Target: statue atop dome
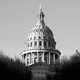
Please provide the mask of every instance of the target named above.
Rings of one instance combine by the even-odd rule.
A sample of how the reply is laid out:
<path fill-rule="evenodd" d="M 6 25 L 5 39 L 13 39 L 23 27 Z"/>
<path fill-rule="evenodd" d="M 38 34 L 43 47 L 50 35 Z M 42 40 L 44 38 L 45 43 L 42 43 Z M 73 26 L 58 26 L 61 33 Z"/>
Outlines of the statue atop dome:
<path fill-rule="evenodd" d="M 42 10 L 42 5 L 40 3 L 39 9 Z"/>
<path fill-rule="evenodd" d="M 40 22 L 44 22 L 44 14 L 42 10 L 42 6 L 40 4 L 39 9 L 39 14 L 38 15 Z"/>

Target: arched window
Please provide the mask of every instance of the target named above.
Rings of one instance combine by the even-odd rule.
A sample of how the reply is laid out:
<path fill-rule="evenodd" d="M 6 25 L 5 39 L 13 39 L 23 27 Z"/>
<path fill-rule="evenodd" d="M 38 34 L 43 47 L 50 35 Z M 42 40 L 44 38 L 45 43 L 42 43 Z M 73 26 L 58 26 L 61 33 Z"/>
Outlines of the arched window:
<path fill-rule="evenodd" d="M 32 41 L 31 43 L 31 48 L 32 46 Z"/>
<path fill-rule="evenodd" d="M 37 42 L 36 43 L 35 41 L 34 46 L 37 46 Z"/>
<path fill-rule="evenodd" d="M 39 46 L 42 46 L 42 44 L 40 40 L 39 42 Z"/>
<path fill-rule="evenodd" d="M 44 42 L 44 46 L 46 49 L 46 44 L 47 44 L 45 40 Z"/>
<path fill-rule="evenodd" d="M 40 39 L 41 39 L 40 35 L 39 38 Z"/>
<path fill-rule="evenodd" d="M 48 44 L 48 47 L 52 46 L 51 45 L 50 41 Z"/>

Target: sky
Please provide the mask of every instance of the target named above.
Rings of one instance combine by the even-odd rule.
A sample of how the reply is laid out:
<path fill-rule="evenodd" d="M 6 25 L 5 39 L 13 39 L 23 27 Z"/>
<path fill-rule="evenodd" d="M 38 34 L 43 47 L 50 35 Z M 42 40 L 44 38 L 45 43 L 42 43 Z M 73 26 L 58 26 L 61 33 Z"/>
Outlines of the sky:
<path fill-rule="evenodd" d="M 61 53 L 61 55 L 66 55 L 68 56 L 74 54 L 76 49 L 80 50 L 80 0 L 0 0 L 0 51 L 1 49 L 4 53 L 5 54 L 9 56 L 14 56 L 21 57 L 20 54 L 22 51 L 26 50 L 26 45 L 24 43 L 26 42 L 27 36 L 27 35 L 32 28 L 34 27 L 38 20 L 37 15 L 39 11 L 39 6 L 41 3 L 43 11 L 45 15 L 45 23 L 53 32 L 54 38 L 56 42 L 57 42 L 56 47 Z"/>

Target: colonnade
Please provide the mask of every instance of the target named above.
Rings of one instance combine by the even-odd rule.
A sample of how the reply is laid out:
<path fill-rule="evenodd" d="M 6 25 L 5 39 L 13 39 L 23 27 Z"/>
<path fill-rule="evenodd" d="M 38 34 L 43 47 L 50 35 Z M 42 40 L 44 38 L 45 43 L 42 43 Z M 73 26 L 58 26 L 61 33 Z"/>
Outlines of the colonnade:
<path fill-rule="evenodd" d="M 50 52 L 29 52 L 31 53 L 26 53 L 22 55 L 22 59 L 24 63 L 25 61 L 26 65 L 27 66 L 40 62 L 46 62 L 48 64 L 53 64 L 57 58 L 56 56 L 59 56 L 57 54 Z"/>

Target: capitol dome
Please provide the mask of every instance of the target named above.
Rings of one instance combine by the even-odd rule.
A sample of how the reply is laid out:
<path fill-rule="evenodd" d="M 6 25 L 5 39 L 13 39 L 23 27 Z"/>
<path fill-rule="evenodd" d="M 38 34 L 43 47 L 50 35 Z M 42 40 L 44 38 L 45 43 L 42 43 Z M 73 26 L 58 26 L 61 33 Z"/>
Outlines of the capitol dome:
<path fill-rule="evenodd" d="M 55 41 L 53 37 L 53 34 L 49 27 L 46 26 L 44 22 L 44 14 L 42 10 L 42 8 L 41 8 L 38 15 L 39 19 L 39 20 L 35 26 L 35 27 L 31 29 L 30 33 L 28 34 L 27 39 L 26 46 L 27 44 L 27 49 L 38 49 L 39 48 L 44 49 L 45 48 L 50 49 L 54 49 L 55 47 L 56 42 Z M 43 44 L 43 46 L 37 45 L 37 46 L 36 48 L 34 44 L 35 44 L 34 40 L 35 41 L 37 42 L 35 43 Z M 48 45 L 45 45 L 46 44 Z"/>
<path fill-rule="evenodd" d="M 41 5 L 40 7 L 38 16 L 39 20 L 33 29 L 31 29 L 27 37 L 26 44 L 26 50 L 22 52 L 21 56 L 22 55 L 23 62 L 25 62 L 27 66 L 40 62 L 46 62 L 48 64 L 52 64 L 56 61 L 54 60 L 58 60 L 61 53 L 56 49 L 56 44 L 55 40 L 53 36 L 53 34 L 49 27 L 46 26 L 44 22 L 44 14 L 42 10 Z"/>
<path fill-rule="evenodd" d="M 33 29 L 31 29 L 30 34 L 34 34 L 32 33 L 42 35 L 47 37 L 48 38 L 53 38 L 53 34 L 49 27 L 46 26 L 44 22 L 44 14 L 42 10 L 41 5 L 40 7 L 38 16 L 39 20 Z"/>
<path fill-rule="evenodd" d="M 32 33 L 37 34 L 35 33 L 39 33 L 39 35 L 41 35 L 45 36 L 49 38 L 49 37 L 52 38 L 53 38 L 53 34 L 49 27 L 46 26 L 45 23 L 44 23 L 40 21 L 38 21 L 36 25 L 30 32 L 30 35 Z"/>

